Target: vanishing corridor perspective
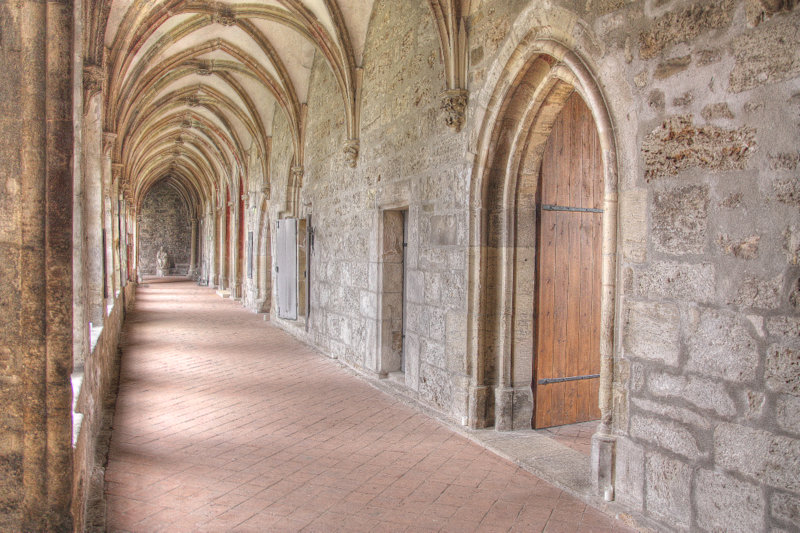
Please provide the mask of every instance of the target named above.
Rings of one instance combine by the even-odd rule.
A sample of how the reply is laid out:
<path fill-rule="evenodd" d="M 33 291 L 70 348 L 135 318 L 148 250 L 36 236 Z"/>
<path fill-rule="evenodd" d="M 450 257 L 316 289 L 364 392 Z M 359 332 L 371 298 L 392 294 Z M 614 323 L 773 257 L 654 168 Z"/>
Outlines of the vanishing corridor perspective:
<path fill-rule="evenodd" d="M 630 528 L 645 531 L 751 532 L 800 531 L 800 1 L 790 0 L 17 0 L 0 6 L 0 531 L 302 529 L 342 530 L 399 529 L 577 530 Z"/>
<path fill-rule="evenodd" d="M 190 282 L 149 283 L 138 290 L 136 304 L 123 329 L 120 384 L 106 475 L 108 527 L 110 531 L 404 531 L 541 530 L 630 531 L 624 525 L 536 477 L 375 388 L 344 368 L 254 315 Z"/>

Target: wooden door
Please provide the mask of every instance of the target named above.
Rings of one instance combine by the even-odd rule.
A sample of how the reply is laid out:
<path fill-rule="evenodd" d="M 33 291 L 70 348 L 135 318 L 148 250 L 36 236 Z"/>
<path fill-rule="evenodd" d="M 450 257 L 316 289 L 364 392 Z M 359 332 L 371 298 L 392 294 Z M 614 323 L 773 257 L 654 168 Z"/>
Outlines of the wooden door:
<path fill-rule="evenodd" d="M 600 415 L 598 404 L 600 361 L 599 355 L 603 178 L 599 139 L 591 113 L 579 95 L 574 92 L 557 117 L 543 155 L 537 205 L 538 235 L 536 294 L 536 352 L 534 356 L 534 379 L 535 403 L 533 427 L 548 427 L 597 419 Z"/>

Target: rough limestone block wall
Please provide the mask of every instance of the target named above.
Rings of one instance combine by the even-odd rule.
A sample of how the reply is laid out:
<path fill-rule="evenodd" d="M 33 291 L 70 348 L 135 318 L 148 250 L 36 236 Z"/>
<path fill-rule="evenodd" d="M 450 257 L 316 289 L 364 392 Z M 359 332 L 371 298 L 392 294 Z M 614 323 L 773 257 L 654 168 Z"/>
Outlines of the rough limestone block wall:
<path fill-rule="evenodd" d="M 148 193 L 143 202 L 141 213 L 141 221 L 139 232 L 139 268 L 142 275 L 155 275 L 157 266 L 156 255 L 162 245 L 168 255 L 170 273 L 184 275 L 188 273 L 191 251 L 191 223 L 186 203 L 177 190 L 163 181 L 154 186 Z"/>
<path fill-rule="evenodd" d="M 361 149 L 357 169 L 347 167 L 341 150 L 346 139 L 344 117 L 338 97 L 339 90 L 327 65 L 316 57 L 310 88 L 304 185 L 301 196 L 302 215 L 312 212 L 315 240 L 310 279 L 312 294 L 309 339 L 328 353 L 363 371 L 381 371 L 376 365 L 379 286 L 378 277 L 379 221 L 383 209 L 408 209 L 409 242 L 407 263 L 408 295 L 405 383 L 411 395 L 460 421 L 465 414 L 467 382 L 463 324 L 466 320 L 467 162 L 463 157 L 464 135 L 450 132 L 439 109 L 440 95 L 445 86 L 438 39 L 428 4 L 422 1 L 402 2 L 378 1 L 375 5 L 366 44 L 361 118 Z M 273 205 L 279 188 L 273 175 Z M 277 125 L 272 151 L 277 149 Z M 272 168 L 281 172 L 287 163 Z"/>
<path fill-rule="evenodd" d="M 681 530 L 746 531 L 800 528 L 800 370 L 800 336 L 798 246 L 800 211 L 798 172 L 800 42 L 798 10 L 776 13 L 759 8 L 760 2 L 726 0 L 722 2 L 605 2 L 609 6 L 592 24 L 608 56 L 624 67 L 633 98 L 629 109 L 612 109 L 619 136 L 634 125 L 635 137 L 619 137 L 621 160 L 634 171 L 620 174 L 621 246 L 617 374 L 629 377 L 627 386 L 615 389 L 615 429 L 625 437 L 618 442 L 617 500 L 645 513 L 663 526 Z"/>

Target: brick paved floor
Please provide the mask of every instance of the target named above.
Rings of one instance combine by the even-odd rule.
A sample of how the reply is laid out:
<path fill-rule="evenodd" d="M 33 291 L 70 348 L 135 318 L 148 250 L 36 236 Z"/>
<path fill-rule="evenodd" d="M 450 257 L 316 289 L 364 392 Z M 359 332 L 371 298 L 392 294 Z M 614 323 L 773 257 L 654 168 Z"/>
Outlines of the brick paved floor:
<path fill-rule="evenodd" d="M 138 291 L 136 306 L 125 325 L 120 385 L 106 476 L 109 531 L 552 531 L 625 531 L 623 525 L 379 391 L 232 301 L 218 298 L 212 290 L 185 282 L 150 283 Z"/>

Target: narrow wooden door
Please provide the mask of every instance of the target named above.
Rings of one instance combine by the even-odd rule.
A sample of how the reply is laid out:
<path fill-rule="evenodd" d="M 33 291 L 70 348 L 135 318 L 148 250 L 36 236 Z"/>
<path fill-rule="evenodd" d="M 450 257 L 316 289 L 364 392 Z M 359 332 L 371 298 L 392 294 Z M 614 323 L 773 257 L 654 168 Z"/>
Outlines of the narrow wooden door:
<path fill-rule="evenodd" d="M 543 156 L 537 207 L 538 231 L 536 314 L 536 352 L 534 356 L 534 379 L 535 403 L 533 427 L 548 427 L 598 419 L 600 414 L 598 404 L 600 362 L 599 358 L 603 179 L 601 154 L 598 135 L 591 113 L 579 95 L 574 92 L 556 119 Z"/>

